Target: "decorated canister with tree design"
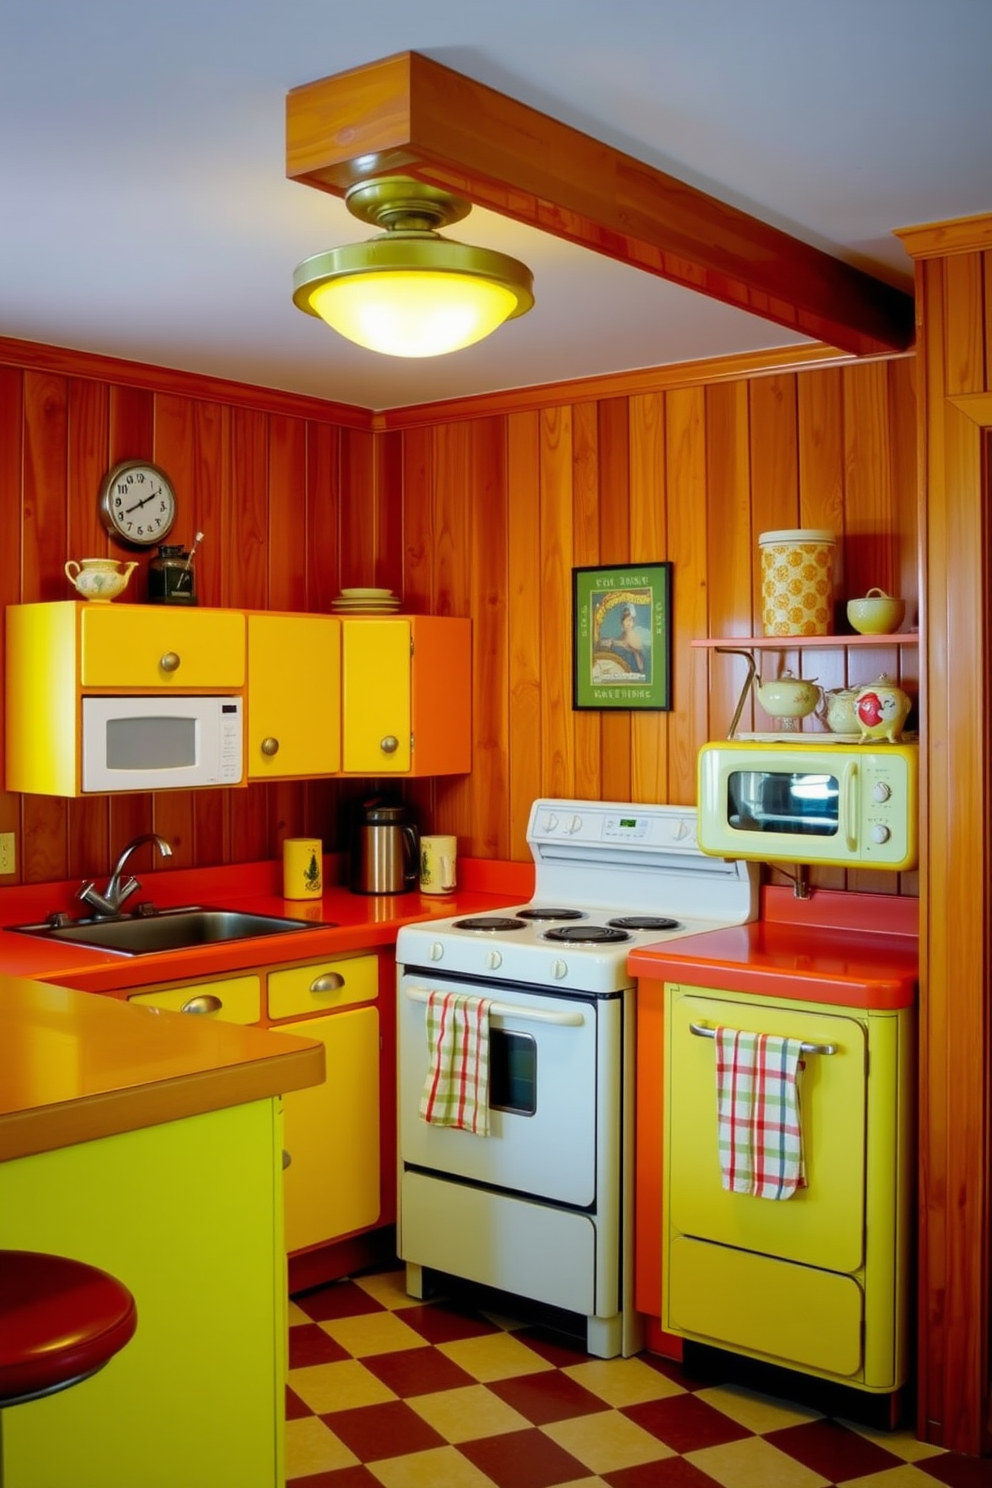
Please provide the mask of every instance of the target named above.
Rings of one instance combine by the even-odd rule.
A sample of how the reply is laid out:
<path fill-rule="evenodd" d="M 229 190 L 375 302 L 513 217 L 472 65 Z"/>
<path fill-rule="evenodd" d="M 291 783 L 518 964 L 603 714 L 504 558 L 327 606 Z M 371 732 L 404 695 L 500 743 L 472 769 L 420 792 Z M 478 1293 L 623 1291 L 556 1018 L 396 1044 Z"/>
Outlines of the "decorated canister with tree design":
<path fill-rule="evenodd" d="M 832 531 L 820 529 L 789 529 L 760 533 L 762 621 L 765 635 L 802 636 L 826 635 L 832 632 L 833 610 L 833 561 L 835 536 Z"/>
<path fill-rule="evenodd" d="M 316 899 L 322 895 L 322 840 L 309 838 L 286 838 L 283 844 L 283 897 L 292 900 Z"/>

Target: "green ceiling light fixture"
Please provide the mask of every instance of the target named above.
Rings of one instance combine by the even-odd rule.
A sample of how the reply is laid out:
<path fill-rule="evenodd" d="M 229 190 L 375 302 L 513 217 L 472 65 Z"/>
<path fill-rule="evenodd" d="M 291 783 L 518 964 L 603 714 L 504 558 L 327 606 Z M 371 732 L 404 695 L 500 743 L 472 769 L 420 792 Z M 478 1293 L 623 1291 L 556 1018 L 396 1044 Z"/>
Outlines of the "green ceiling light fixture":
<path fill-rule="evenodd" d="M 354 216 L 386 229 L 379 237 L 316 254 L 299 264 L 294 273 L 293 301 L 301 310 L 325 320 L 338 333 L 368 349 L 392 356 L 427 357 L 442 355 L 484 339 L 506 321 L 526 313 L 534 304 L 532 273 L 523 263 L 504 254 L 441 237 L 437 229 L 466 218 L 472 204 L 433 186 L 406 177 L 385 177 L 356 184 L 345 193 L 345 202 Z"/>

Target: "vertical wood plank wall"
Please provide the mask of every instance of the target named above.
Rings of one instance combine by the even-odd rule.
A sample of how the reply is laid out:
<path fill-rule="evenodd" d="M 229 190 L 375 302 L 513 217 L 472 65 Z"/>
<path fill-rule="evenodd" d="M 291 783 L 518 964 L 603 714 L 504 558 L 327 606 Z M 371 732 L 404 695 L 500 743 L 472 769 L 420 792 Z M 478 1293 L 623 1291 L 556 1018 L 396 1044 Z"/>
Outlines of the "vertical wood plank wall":
<path fill-rule="evenodd" d="M 0 604 L 75 598 L 62 569 L 66 559 L 108 554 L 140 560 L 125 596 L 132 603 L 147 599 L 149 554 L 132 553 L 112 543 L 97 519 L 97 495 L 103 475 L 120 458 L 152 458 L 171 474 L 178 492 L 178 518 L 168 540 L 189 545 L 198 530 L 205 534 L 194 563 L 200 605 L 324 612 L 342 584 L 397 580 L 375 554 L 382 520 L 374 496 L 374 440 L 369 413 L 205 379 L 10 342 L 0 344 Z M 173 792 L 72 800 L 0 792 L 0 829 L 17 832 L 18 880 L 32 882 L 105 874 L 122 845 L 139 832 L 156 829 L 174 845 L 170 867 L 232 863 L 276 856 L 283 835 L 326 833 L 332 846 L 347 787 L 335 782 L 257 784 L 238 791 Z"/>
<path fill-rule="evenodd" d="M 695 801 L 695 752 L 705 739 L 725 736 L 747 669 L 744 661 L 691 648 L 693 638 L 761 634 L 756 539 L 766 529 L 827 526 L 839 534 L 835 567 L 839 629 L 844 627 L 843 599 L 877 585 L 907 596 L 914 621 L 918 588 L 914 361 L 902 359 L 682 386 L 673 378 L 657 391 L 591 400 L 576 388 L 576 400 L 476 417 L 432 421 L 432 410 L 387 414 L 383 462 L 402 491 L 404 597 L 412 609 L 473 617 L 475 760 L 471 777 L 420 783 L 409 792 L 433 830 L 458 833 L 463 853 L 526 859 L 525 829 L 530 802 L 539 795 L 682 803 Z M 637 713 L 572 712 L 571 571 L 575 567 L 663 561 L 673 562 L 673 712 Z M 916 690 L 916 648 L 838 648 L 764 654 L 764 670 L 790 668 L 830 687 L 873 680 L 882 670 Z M 814 883 L 915 894 L 916 875 L 850 874 L 824 869 Z M 772 726 L 750 707 L 741 726 Z"/>
<path fill-rule="evenodd" d="M 180 515 L 171 537 L 188 544 L 197 529 L 206 533 L 197 561 L 200 603 L 325 612 L 343 583 L 382 583 L 401 593 L 410 612 L 471 616 L 474 635 L 472 774 L 406 785 L 423 828 L 457 833 L 463 855 L 528 860 L 525 831 L 531 800 L 543 794 L 686 803 L 695 799 L 695 751 L 706 738 L 724 736 L 745 674 L 744 662 L 690 648 L 692 638 L 760 631 L 755 559 L 760 531 L 792 526 L 829 526 L 838 532 L 836 580 L 840 626 L 844 598 L 877 584 L 916 603 L 915 377 L 912 357 L 750 376 L 661 368 L 654 390 L 640 373 L 631 392 L 614 382 L 598 397 L 587 386 L 477 400 L 465 416 L 444 404 L 373 417 L 363 411 L 65 352 L 0 342 L 0 538 L 9 557 L 0 568 L 0 603 L 71 597 L 64 559 L 113 551 L 96 517 L 96 490 L 108 465 L 125 456 L 152 456 L 172 474 L 179 488 Z M 0 828 L 19 832 L 19 877 L 31 882 L 101 872 L 128 837 L 153 827 L 173 840 L 179 865 L 245 861 L 272 854 L 287 831 L 319 834 L 330 847 L 344 847 L 348 807 L 368 783 L 318 783 L 69 802 L 0 794 Z M 572 712 L 572 567 L 661 561 L 673 562 L 673 712 L 663 713 Z M 883 670 L 915 687 L 916 649 L 853 651 L 767 653 L 763 665 L 815 676 L 826 687 L 870 680 Z M 813 879 L 821 884 L 915 894 L 917 877 L 822 870 Z M 148 593 L 144 561 L 127 595 L 138 602 Z M 750 708 L 743 726 L 768 727 Z"/>
<path fill-rule="evenodd" d="M 925 1439 L 971 1455 L 992 1450 L 990 1383 L 990 1233 L 990 1107 L 992 1063 L 989 822 L 992 800 L 989 761 L 992 684 L 992 550 L 992 216 L 910 230 L 900 236 L 917 261 L 923 549 L 925 556 L 923 686 L 927 772 L 921 871 L 921 953 L 925 974 L 921 997 L 920 1083 L 919 1434 Z"/>

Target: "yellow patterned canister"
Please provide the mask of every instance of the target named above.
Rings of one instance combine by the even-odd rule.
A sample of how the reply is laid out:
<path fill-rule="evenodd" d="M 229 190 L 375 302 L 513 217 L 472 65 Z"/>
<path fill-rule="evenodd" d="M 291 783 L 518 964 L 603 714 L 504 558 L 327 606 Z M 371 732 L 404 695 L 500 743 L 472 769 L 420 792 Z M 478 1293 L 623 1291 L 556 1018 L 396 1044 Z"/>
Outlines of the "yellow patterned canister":
<path fill-rule="evenodd" d="M 790 529 L 760 533 L 762 620 L 765 634 L 779 636 L 806 636 L 831 634 L 833 618 L 833 560 L 835 537 L 833 531 L 817 529 Z"/>

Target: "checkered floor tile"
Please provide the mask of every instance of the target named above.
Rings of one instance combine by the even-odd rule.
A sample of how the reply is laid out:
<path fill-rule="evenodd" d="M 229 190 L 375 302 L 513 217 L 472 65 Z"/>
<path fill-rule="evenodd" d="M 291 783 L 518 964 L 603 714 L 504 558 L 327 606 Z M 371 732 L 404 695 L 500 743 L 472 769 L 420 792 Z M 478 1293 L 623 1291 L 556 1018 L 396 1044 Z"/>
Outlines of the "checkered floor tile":
<path fill-rule="evenodd" d="M 291 1488 L 625 1488 L 933 1488 L 992 1488 L 992 1462 L 961 1458 L 918 1441 L 909 1433 L 879 1433 L 738 1387 L 696 1382 L 671 1363 L 646 1353 L 632 1359 L 595 1360 L 558 1335 L 452 1302 L 420 1303 L 406 1295 L 402 1270 L 367 1274 L 301 1295 L 290 1303 L 290 1366 L 287 1402 L 287 1481 Z"/>

